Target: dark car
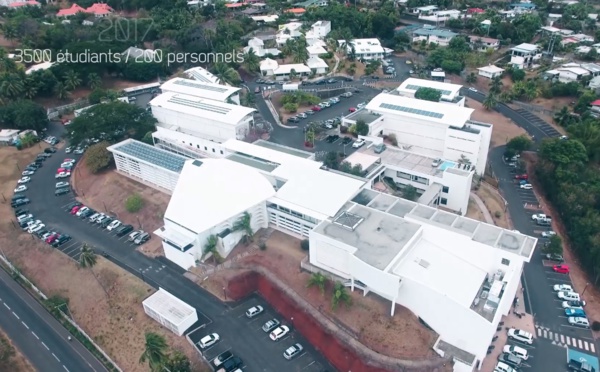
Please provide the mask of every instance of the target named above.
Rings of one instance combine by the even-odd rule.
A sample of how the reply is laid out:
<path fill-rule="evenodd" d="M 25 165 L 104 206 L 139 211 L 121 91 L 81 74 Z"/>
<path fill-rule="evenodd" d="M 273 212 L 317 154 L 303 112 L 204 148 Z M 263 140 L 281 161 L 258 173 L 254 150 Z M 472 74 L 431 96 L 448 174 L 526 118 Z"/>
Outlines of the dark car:
<path fill-rule="evenodd" d="M 114 219 L 112 218 L 108 217 L 102 221 L 100 225 L 101 225 L 102 228 L 106 228 L 109 224 L 113 222 Z"/>
<path fill-rule="evenodd" d="M 341 142 L 345 145 L 349 144 L 349 143 L 353 142 L 353 139 L 350 137 L 344 137 L 343 141 Z"/>
<path fill-rule="evenodd" d="M 303 85 L 309 86 L 310 85 L 314 85 L 314 83 L 310 81 L 303 81 L 302 84 Z"/>
<path fill-rule="evenodd" d="M 60 188 L 55 191 L 55 196 L 59 196 L 67 194 L 71 192 L 72 191 L 68 188 Z"/>
<path fill-rule="evenodd" d="M 123 225 L 125 226 L 121 226 L 117 231 L 117 236 L 121 237 L 133 231 L 133 226 L 131 225 Z"/>
<path fill-rule="evenodd" d="M 521 367 L 522 361 L 522 359 L 514 355 L 507 353 L 503 353 L 499 356 L 498 360 L 507 364 L 515 368 L 517 368 Z"/>
<path fill-rule="evenodd" d="M 329 79 L 328 78 L 327 83 L 330 84 L 336 83 L 336 80 L 334 79 Z"/>
<path fill-rule="evenodd" d="M 30 200 L 27 198 L 23 198 L 25 199 L 19 199 L 15 201 L 12 202 L 11 205 L 12 208 L 16 208 L 21 206 L 26 205 L 30 203 Z"/>
<path fill-rule="evenodd" d="M 17 209 L 13 212 L 15 212 L 15 217 L 20 217 L 18 216 L 24 215 L 29 213 L 29 210 L 25 209 Z"/>
<path fill-rule="evenodd" d="M 562 255 L 555 253 L 550 253 L 546 254 L 546 259 L 549 260 L 559 262 L 559 263 L 564 262 L 564 259 Z"/>
<path fill-rule="evenodd" d="M 350 77 L 343 77 L 341 78 L 343 81 L 350 82 L 354 80 Z"/>
<path fill-rule="evenodd" d="M 266 333 L 268 333 L 272 330 L 280 325 L 280 321 L 279 320 L 274 318 L 268 321 L 262 326 L 262 330 Z"/>
<path fill-rule="evenodd" d="M 223 363 L 221 368 L 225 370 L 227 372 L 231 372 L 243 366 L 243 362 L 239 357 L 235 356 L 234 356 Z"/>
<path fill-rule="evenodd" d="M 40 156 L 39 154 L 36 158 L 35 162 L 37 163 L 38 161 L 41 162 L 45 161 L 47 158 L 43 155 Z"/>
<path fill-rule="evenodd" d="M 323 80 L 316 81 L 315 84 L 316 85 L 322 85 L 327 84 L 327 81 L 323 79 Z"/>
<path fill-rule="evenodd" d="M 551 226 L 551 222 L 547 220 L 538 219 L 537 222 L 536 220 L 537 225 L 542 226 Z"/>
<path fill-rule="evenodd" d="M 148 233 L 144 232 L 145 233 L 141 234 L 135 238 L 134 243 L 137 245 L 141 245 L 148 241 L 149 240 L 151 236 Z"/>
<path fill-rule="evenodd" d="M 38 231 L 34 234 L 39 238 L 43 238 L 41 237 L 48 233 L 49 233 L 49 231 L 44 229 Z"/>
<path fill-rule="evenodd" d="M 73 202 L 68 204 L 65 208 L 66 210 L 71 211 L 74 207 L 83 205 L 80 202 L 76 201 Z"/>
<path fill-rule="evenodd" d="M 379 76 L 371 76 L 368 78 L 375 80 L 379 80 Z"/>
<path fill-rule="evenodd" d="M 82 219 L 84 219 L 90 216 L 95 213 L 96 213 L 96 211 L 92 209 L 89 209 L 81 213 L 79 217 Z"/>
<path fill-rule="evenodd" d="M 232 357 L 233 357 L 233 353 L 230 351 L 226 351 L 222 353 L 215 358 L 212 363 L 215 367 L 219 367 L 221 365 L 226 361 Z"/>
<path fill-rule="evenodd" d="M 26 198 L 27 197 L 23 194 L 19 194 L 21 193 L 17 194 L 14 194 L 12 197 L 11 201 L 13 201 L 13 202 L 17 200 Z"/>
<path fill-rule="evenodd" d="M 72 237 L 66 234 L 63 234 L 53 242 L 52 241 L 52 246 L 56 248 L 72 239 Z"/>
<path fill-rule="evenodd" d="M 54 153 L 58 150 L 56 148 L 52 147 L 44 149 L 44 152 L 47 153 Z"/>
<path fill-rule="evenodd" d="M 36 170 L 41 167 L 42 167 L 42 165 L 34 162 L 34 163 L 29 164 L 26 169 L 34 168 L 32 169 Z"/>

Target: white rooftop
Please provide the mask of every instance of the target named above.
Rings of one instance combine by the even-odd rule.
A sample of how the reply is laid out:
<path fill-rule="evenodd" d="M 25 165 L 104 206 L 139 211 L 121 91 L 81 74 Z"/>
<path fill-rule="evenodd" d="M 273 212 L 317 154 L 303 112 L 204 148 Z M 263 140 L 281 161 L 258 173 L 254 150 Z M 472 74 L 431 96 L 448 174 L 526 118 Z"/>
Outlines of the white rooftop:
<path fill-rule="evenodd" d="M 504 71 L 505 70 L 494 65 L 490 65 L 483 67 L 477 69 L 485 72 L 494 73 L 499 73 Z"/>
<path fill-rule="evenodd" d="M 420 120 L 437 123 L 448 126 L 457 126 L 462 127 L 471 116 L 475 109 L 422 100 L 384 93 L 381 93 L 375 97 L 367 104 L 366 109 L 383 114 L 408 117 Z"/>
<path fill-rule="evenodd" d="M 327 68 L 328 64 L 322 59 L 316 56 L 311 56 L 307 61 L 306 63 L 309 68 L 314 69 L 323 68 Z"/>
<path fill-rule="evenodd" d="M 161 85 L 161 90 L 164 92 L 170 92 L 188 95 L 202 98 L 224 102 L 231 96 L 240 91 L 240 88 L 232 87 L 214 83 L 204 82 L 189 79 L 179 78 L 175 78 L 170 80 L 169 80 Z"/>
<path fill-rule="evenodd" d="M 413 78 L 407 78 L 396 90 L 401 93 L 406 92 L 414 95 L 415 92 L 420 88 L 426 87 L 427 88 L 432 88 L 441 91 L 442 97 L 448 100 L 454 99 L 459 93 L 462 85 L 429 80 Z"/>
<path fill-rule="evenodd" d="M 238 215 L 273 196 L 275 192 L 270 182 L 258 171 L 248 166 L 226 159 L 203 159 L 201 160 L 190 160 L 185 163 L 165 214 L 165 218 L 174 222 L 196 233 L 200 233 L 208 230 L 234 216 Z"/>
<path fill-rule="evenodd" d="M 272 59 L 268 58 L 266 58 L 260 62 L 260 69 L 263 70 L 274 70 L 278 68 L 278 62 Z"/>
<path fill-rule="evenodd" d="M 245 118 L 255 112 L 255 109 L 233 104 L 226 103 L 202 98 L 189 95 L 179 94 L 171 92 L 167 92 L 159 95 L 150 102 L 151 107 L 160 107 L 180 113 L 196 116 L 203 119 L 212 120 L 231 125 L 236 125 Z"/>
<path fill-rule="evenodd" d="M 191 306 L 161 288 L 158 291 L 143 301 L 143 305 L 151 309 L 173 324 L 178 325 L 182 323 L 191 316 L 196 315 L 196 310 Z"/>
<path fill-rule="evenodd" d="M 269 148 L 268 147 L 260 146 L 235 139 L 229 139 L 221 145 L 230 152 L 244 154 L 276 165 L 301 163 L 307 166 L 320 169 L 321 163 L 310 160 L 305 158 Z"/>
<path fill-rule="evenodd" d="M 184 72 L 188 77 L 202 82 L 213 83 L 220 83 L 219 78 L 211 73 L 207 70 L 201 67 L 196 67 L 188 69 Z"/>
<path fill-rule="evenodd" d="M 355 52 L 360 54 L 365 53 L 384 53 L 384 49 L 381 45 L 380 41 L 376 38 L 370 38 L 366 39 L 355 39 L 349 42 L 354 45 Z M 350 49 L 350 45 L 347 45 L 347 48 Z"/>
<path fill-rule="evenodd" d="M 311 45 L 313 46 L 309 46 L 306 48 L 310 56 L 311 55 L 315 54 L 317 55 L 326 54 L 327 52 L 327 50 L 320 45 Z"/>
<path fill-rule="evenodd" d="M 30 68 L 26 70 L 26 73 L 27 75 L 32 73 L 36 71 L 45 70 L 50 68 L 56 63 L 52 62 L 45 62 L 43 63 L 37 64 L 30 67 Z"/>
<path fill-rule="evenodd" d="M 296 70 L 294 71 L 299 74 L 302 73 L 309 73 L 311 72 L 310 68 L 303 64 L 287 64 L 283 65 L 279 65 L 274 71 L 274 74 L 290 74 L 292 70 Z M 261 67 L 262 69 L 262 64 Z"/>
<path fill-rule="evenodd" d="M 533 44 L 525 43 L 523 43 L 519 45 L 512 48 L 510 49 L 512 50 L 526 52 L 533 52 L 538 50 L 540 48 L 539 47 Z"/>

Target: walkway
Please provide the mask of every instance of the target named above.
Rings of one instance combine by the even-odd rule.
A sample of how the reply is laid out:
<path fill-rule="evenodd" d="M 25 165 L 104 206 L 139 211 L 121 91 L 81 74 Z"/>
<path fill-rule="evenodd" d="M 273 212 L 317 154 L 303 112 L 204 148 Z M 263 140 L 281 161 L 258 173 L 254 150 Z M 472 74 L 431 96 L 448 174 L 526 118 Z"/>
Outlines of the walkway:
<path fill-rule="evenodd" d="M 336 73 L 338 66 L 340 62 L 340 60 L 336 53 L 334 51 L 333 55 L 336 61 L 334 66 L 332 70 L 326 75 L 329 76 L 330 76 Z"/>
<path fill-rule="evenodd" d="M 473 199 L 483 214 L 486 222 L 490 224 L 494 225 L 495 223 L 490 213 L 482 199 L 475 193 L 471 191 L 470 195 Z"/>

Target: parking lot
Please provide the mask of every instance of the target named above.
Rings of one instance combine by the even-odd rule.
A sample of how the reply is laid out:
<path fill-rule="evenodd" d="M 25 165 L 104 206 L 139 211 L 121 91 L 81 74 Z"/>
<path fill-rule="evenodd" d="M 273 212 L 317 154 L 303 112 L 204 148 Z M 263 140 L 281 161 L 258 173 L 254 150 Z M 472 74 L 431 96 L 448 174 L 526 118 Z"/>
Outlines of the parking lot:
<path fill-rule="evenodd" d="M 556 129 L 534 114 L 526 110 L 521 109 L 514 110 L 528 120 L 548 137 L 560 137 L 561 135 Z"/>
<path fill-rule="evenodd" d="M 265 363 L 258 369 L 256 365 L 251 369 L 247 368 L 246 364 L 242 357 L 243 365 L 241 370 L 282 371 L 320 372 L 325 369 L 315 356 L 315 351 L 305 339 L 294 330 L 293 319 L 284 319 L 262 299 L 257 296 L 252 296 L 226 312 L 226 316 L 235 319 L 235 323 L 244 324 L 244 337 L 259 345 L 264 355 L 256 357 L 265 357 Z M 222 353 L 229 351 L 237 356 L 232 340 L 223 337 L 217 325 L 213 323 L 208 324 L 193 330 L 187 335 L 204 358 L 214 367 L 213 360 Z M 276 319 L 283 325 L 289 327 L 290 332 L 278 341 L 272 341 L 269 337 L 269 333 L 263 331 L 262 327 L 269 319 Z M 283 355 L 285 350 L 296 343 L 300 343 L 304 347 L 303 351 L 291 360 L 285 359 Z M 203 349 L 198 346 L 198 342 L 204 337 L 213 333 L 219 334 L 220 340 L 213 345 Z M 246 311 L 250 308 L 258 305 L 263 307 L 264 311 L 251 319 L 246 316 Z M 264 368 L 267 364 L 271 368 Z"/>

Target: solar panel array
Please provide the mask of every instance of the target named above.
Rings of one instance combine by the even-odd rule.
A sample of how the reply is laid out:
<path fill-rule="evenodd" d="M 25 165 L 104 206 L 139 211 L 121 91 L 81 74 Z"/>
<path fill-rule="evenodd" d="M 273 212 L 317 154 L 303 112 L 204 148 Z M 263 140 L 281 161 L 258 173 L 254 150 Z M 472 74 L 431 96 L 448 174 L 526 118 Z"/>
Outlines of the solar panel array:
<path fill-rule="evenodd" d="M 178 80 L 174 82 L 174 84 L 183 86 L 200 89 L 217 92 L 220 93 L 224 93 L 228 91 L 228 89 L 224 87 L 212 86 L 207 85 L 194 82 L 195 81 L 185 80 Z"/>
<path fill-rule="evenodd" d="M 223 107 L 210 104 L 200 101 L 191 100 L 176 96 L 172 96 L 168 101 L 168 102 L 185 106 L 192 108 L 199 109 L 212 112 L 223 115 L 229 114 L 232 110 L 231 108 Z"/>
<path fill-rule="evenodd" d="M 444 114 L 429 111 L 412 108 L 403 106 L 396 105 L 385 103 L 381 103 L 380 106 L 382 108 L 399 111 L 418 115 L 435 118 L 440 119 L 444 117 Z"/>
<path fill-rule="evenodd" d="M 116 150 L 149 163 L 162 167 L 175 172 L 181 172 L 186 159 L 177 155 L 166 152 L 149 145 L 137 142 L 129 142 L 120 146 Z"/>
<path fill-rule="evenodd" d="M 416 91 L 421 88 L 428 88 L 430 87 L 426 87 L 417 85 L 410 84 L 406 86 L 406 89 Z M 452 91 L 437 89 L 438 88 L 433 88 L 431 89 L 435 89 L 441 92 L 443 96 L 444 95 L 451 95 L 452 93 Z"/>

